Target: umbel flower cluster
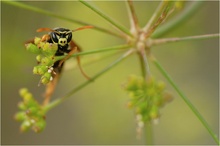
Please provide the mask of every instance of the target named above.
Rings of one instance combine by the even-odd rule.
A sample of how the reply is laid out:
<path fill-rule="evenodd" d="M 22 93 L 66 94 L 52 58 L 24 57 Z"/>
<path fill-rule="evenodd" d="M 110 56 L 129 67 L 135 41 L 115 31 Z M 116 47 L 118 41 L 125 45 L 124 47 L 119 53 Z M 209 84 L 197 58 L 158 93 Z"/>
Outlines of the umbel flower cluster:
<path fill-rule="evenodd" d="M 36 101 L 33 96 L 26 88 L 22 88 L 19 92 L 21 97 L 22 97 L 23 101 L 18 104 L 18 107 L 20 111 L 16 113 L 15 118 L 17 121 L 22 122 L 21 126 L 20 127 L 21 132 L 24 132 L 29 130 L 30 129 L 34 130 L 35 132 L 39 132 L 43 131 L 46 125 L 45 116 L 46 112 L 45 108 Z"/>
<path fill-rule="evenodd" d="M 34 74 L 41 75 L 41 78 L 40 83 L 45 84 L 46 84 L 52 80 L 53 79 L 52 74 L 53 74 L 53 70 L 52 66 L 54 63 L 56 61 L 54 56 L 58 48 L 58 45 L 54 43 L 43 42 L 42 43 L 41 38 L 36 37 L 34 40 L 34 44 L 32 43 L 26 44 L 26 48 L 28 52 L 29 51 L 35 54 L 37 54 L 36 59 L 38 63 L 38 65 L 34 67 L 33 72 Z"/>
<path fill-rule="evenodd" d="M 142 77 L 134 75 L 131 75 L 128 79 L 126 83 L 124 84 L 124 88 L 128 93 L 130 99 L 127 104 L 128 109 L 129 108 L 134 109 L 136 115 L 137 125 L 137 132 L 141 134 L 141 130 L 146 122 L 152 122 L 150 121 L 157 122 L 160 116 L 160 113 L 159 109 L 163 106 L 168 102 L 172 100 L 172 95 L 165 91 L 165 83 L 161 81 L 157 81 L 151 76 L 149 76 L 145 79 Z"/>

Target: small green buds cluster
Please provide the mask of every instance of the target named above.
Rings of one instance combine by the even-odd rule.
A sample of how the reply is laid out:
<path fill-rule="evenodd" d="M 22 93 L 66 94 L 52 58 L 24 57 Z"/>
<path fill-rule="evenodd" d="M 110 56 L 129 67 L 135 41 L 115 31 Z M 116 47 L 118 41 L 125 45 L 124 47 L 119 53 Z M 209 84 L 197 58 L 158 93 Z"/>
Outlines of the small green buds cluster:
<path fill-rule="evenodd" d="M 41 38 L 36 37 L 34 40 L 34 44 L 32 43 L 26 44 L 26 49 L 31 52 L 35 54 L 37 54 L 36 59 L 38 63 L 38 65 L 34 67 L 33 72 L 34 74 L 41 75 L 41 81 L 39 81 L 43 84 L 46 84 L 50 82 L 53 78 L 52 74 L 54 73 L 53 71 L 53 67 L 52 67 L 55 61 L 56 61 L 54 56 L 58 48 L 58 45 L 55 43 L 42 42 L 41 39 Z"/>
<path fill-rule="evenodd" d="M 133 108 L 135 111 L 137 123 L 138 128 L 137 129 L 138 133 L 140 131 L 146 122 L 150 122 L 151 121 L 155 122 L 159 120 L 160 114 L 159 109 L 166 103 L 172 100 L 172 96 L 166 92 L 165 91 L 165 83 L 160 81 L 156 81 L 152 76 L 147 77 L 147 79 L 137 76 L 133 75 L 128 78 L 128 80 L 124 86 L 124 89 L 128 92 L 130 99 L 127 105 L 129 109 L 130 108 Z"/>
<path fill-rule="evenodd" d="M 36 132 L 40 132 L 45 129 L 46 124 L 45 117 L 46 112 L 42 106 L 35 100 L 30 92 L 25 88 L 19 90 L 20 95 L 23 99 L 23 101 L 18 104 L 18 107 L 20 111 L 16 113 L 14 118 L 18 121 L 22 123 L 20 127 L 21 132 L 24 132 L 29 130 L 30 129 L 31 129 Z"/>

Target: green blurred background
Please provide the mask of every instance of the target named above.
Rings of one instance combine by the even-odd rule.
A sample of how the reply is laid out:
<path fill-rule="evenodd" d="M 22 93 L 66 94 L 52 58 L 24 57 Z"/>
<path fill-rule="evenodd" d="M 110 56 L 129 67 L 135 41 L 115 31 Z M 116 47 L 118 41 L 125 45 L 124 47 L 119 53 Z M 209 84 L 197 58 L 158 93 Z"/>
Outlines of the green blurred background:
<path fill-rule="evenodd" d="M 32 132 L 24 133 L 19 133 L 19 127 L 20 123 L 14 121 L 13 116 L 17 110 L 17 104 L 21 99 L 18 94 L 18 90 L 23 87 L 27 87 L 39 101 L 42 101 L 42 95 L 44 90 L 44 86 L 37 87 L 40 77 L 32 74 L 32 68 L 36 64 L 35 57 L 36 56 L 24 50 L 24 42 L 36 36 L 40 36 L 44 33 L 36 34 L 36 29 L 43 27 L 53 28 L 58 26 L 73 29 L 79 27 L 79 25 L 26 10 L 3 3 L 1 3 L 1 90 L 2 104 L 1 113 L 1 124 L 2 144 L 18 144 L 22 145 L 27 144 L 56 144 L 60 145 L 69 144 L 145 144 L 145 138 L 137 141 L 135 129 L 136 127 L 133 111 L 126 108 L 127 94 L 122 90 L 121 85 L 130 74 L 140 74 L 139 63 L 138 57 L 134 55 L 124 61 L 107 73 L 99 78 L 97 80 L 75 94 L 69 99 L 49 112 L 47 115 L 47 127 L 42 133 L 38 134 Z M 216 134 L 219 134 L 219 88 L 218 84 L 219 78 L 219 40 L 216 38 L 199 41 L 191 41 L 168 44 L 163 45 L 152 48 L 153 53 L 207 121 Z M 192 144 L 215 144 L 213 139 L 188 107 L 172 88 L 168 84 L 167 89 L 174 95 L 175 99 L 161 110 L 162 116 L 158 125 L 153 126 L 154 144 Z M 204 2 L 200 9 L 188 20 L 163 37 L 172 37 L 198 35 L 213 33 L 219 33 L 219 5 L 217 1 L 215 2 Z M 107 22 L 90 10 L 78 2 L 33 2 L 21 2 L 34 6 L 68 17 L 80 20 L 106 28 L 114 30 Z M 125 43 L 125 41 L 113 36 L 94 30 L 85 30 L 73 33 L 73 39 L 82 47 L 84 51 L 108 47 Z M 53 98 L 54 99 L 60 97 L 78 85 L 86 80 L 80 73 L 78 69 L 66 70 L 63 74 Z M 129 24 L 125 2 L 100 2 L 93 2 L 108 15 L 128 28 Z M 144 26 L 151 16 L 159 3 L 147 1 L 145 2 L 134 2 L 140 25 Z M 83 67 L 91 77 L 117 58 L 120 54 L 115 55 Z M 153 64 L 149 64 L 152 72 L 158 79 L 166 81 L 158 71 Z M 98 57 L 103 54 L 99 54 L 82 57 L 84 61 Z M 66 63 L 66 68 L 70 67 L 75 61 L 71 59 Z"/>

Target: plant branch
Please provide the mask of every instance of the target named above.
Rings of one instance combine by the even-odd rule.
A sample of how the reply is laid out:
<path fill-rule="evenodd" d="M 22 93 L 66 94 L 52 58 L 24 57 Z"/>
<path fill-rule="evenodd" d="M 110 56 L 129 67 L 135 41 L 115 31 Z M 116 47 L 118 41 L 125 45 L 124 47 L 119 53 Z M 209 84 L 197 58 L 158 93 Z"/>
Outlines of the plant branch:
<path fill-rule="evenodd" d="M 89 3 L 82 0 L 79 0 L 80 2 L 89 8 L 100 16 L 114 26 L 122 32 L 127 35 L 131 37 L 133 37 L 131 33 L 128 31 L 130 30 L 128 30 L 121 25 L 117 23 L 111 18 L 99 10 L 93 6 L 89 4 Z"/>
<path fill-rule="evenodd" d="M 125 45 L 121 45 L 110 47 L 99 49 L 87 51 L 79 52 L 72 55 L 70 56 L 73 57 L 85 55 L 88 55 L 96 53 L 106 52 L 109 51 L 118 50 L 127 49 L 131 47 L 131 45 L 127 44 L 123 44 Z M 57 61 L 58 60 L 63 60 L 61 59 L 65 58 L 65 54 L 64 56 L 55 56 L 55 60 Z"/>
<path fill-rule="evenodd" d="M 179 26 L 185 22 L 192 16 L 193 16 L 200 7 L 202 5 L 203 1 L 194 1 L 194 2 L 183 10 L 180 14 L 175 16 L 174 18 L 170 20 L 166 23 L 160 27 L 153 33 L 151 37 L 153 38 L 157 38 L 160 37 L 168 32 L 172 31 L 173 29 L 174 31 L 174 28 Z"/>
<path fill-rule="evenodd" d="M 205 39 L 216 38 L 220 36 L 220 34 L 208 34 L 204 35 L 192 36 L 185 37 L 179 38 L 181 37 L 172 38 L 156 39 L 155 39 L 151 41 L 151 45 L 158 45 L 166 43 L 169 43 L 183 41 L 187 41 L 198 40 Z"/>
<path fill-rule="evenodd" d="M 148 75 L 149 77 L 150 73 L 151 75 L 149 65 L 147 58 L 145 49 L 145 45 L 144 44 L 140 42 L 139 44 L 138 42 L 138 48 L 139 52 L 138 52 L 140 60 L 142 72 L 143 77 L 146 79 Z"/>
<path fill-rule="evenodd" d="M 160 15 L 160 16 L 157 20 L 147 31 L 146 33 L 145 31 L 145 38 L 149 38 L 151 35 L 162 22 L 164 22 L 164 21 L 169 13 L 172 6 L 172 3 L 174 2 L 170 1 L 163 1 L 165 4 L 163 6 L 165 5 L 165 7 L 161 14 Z"/>
<path fill-rule="evenodd" d="M 165 70 L 156 59 L 152 56 L 151 57 L 151 58 L 156 67 L 157 67 L 167 80 L 169 82 L 179 95 L 184 101 L 196 116 L 207 130 L 212 137 L 215 141 L 216 143 L 220 144 L 220 143 L 217 136 L 214 133 L 211 129 L 207 122 L 206 121 L 199 112 L 190 101 L 179 88 L 168 74 Z"/>
<path fill-rule="evenodd" d="M 130 0 L 127 0 L 128 7 L 128 11 L 130 23 L 130 28 L 131 26 L 130 30 L 133 34 L 137 34 L 139 30 L 138 19 L 136 15 L 135 10 L 133 4 L 134 3 Z"/>
<path fill-rule="evenodd" d="M 143 30 L 146 34 L 149 30 L 157 20 L 158 18 L 161 14 L 164 9 L 168 4 L 168 1 L 162 1 L 158 7 L 157 7 L 156 11 L 155 11 L 150 19 L 143 29 Z"/>
<path fill-rule="evenodd" d="M 56 14 L 46 10 L 41 9 L 37 7 L 32 6 L 24 4 L 24 3 L 13 1 L 1 1 L 4 3 L 14 6 L 18 7 L 31 11 L 42 14 L 56 18 L 70 22 L 72 22 L 82 25 L 91 25 L 95 27 L 93 28 L 104 33 L 110 34 L 114 36 L 116 36 L 122 38 L 123 36 L 117 33 L 115 33 L 106 29 L 100 27 L 95 25 L 91 24 L 85 22 L 70 18 L 60 15 Z"/>
<path fill-rule="evenodd" d="M 83 83 L 71 90 L 71 91 L 61 98 L 58 99 L 52 102 L 45 107 L 45 110 L 48 111 L 61 103 L 70 97 L 75 93 L 84 87 L 88 85 L 98 78 L 99 77 L 114 67 L 118 64 L 125 59 L 135 51 L 136 50 L 130 49 L 119 58 L 108 66 L 98 73 L 91 78 L 91 80 L 87 80 L 87 81 Z"/>

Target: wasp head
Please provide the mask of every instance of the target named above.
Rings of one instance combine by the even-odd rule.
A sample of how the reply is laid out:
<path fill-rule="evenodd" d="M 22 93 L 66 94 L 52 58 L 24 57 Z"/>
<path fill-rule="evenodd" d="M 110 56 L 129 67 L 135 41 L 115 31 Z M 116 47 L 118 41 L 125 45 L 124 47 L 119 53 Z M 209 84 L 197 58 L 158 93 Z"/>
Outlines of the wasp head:
<path fill-rule="evenodd" d="M 50 36 L 52 41 L 55 43 L 56 43 L 61 46 L 65 46 L 71 41 L 72 37 L 72 31 L 68 29 L 64 28 L 55 28 L 54 31 L 50 32 Z"/>

